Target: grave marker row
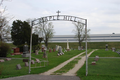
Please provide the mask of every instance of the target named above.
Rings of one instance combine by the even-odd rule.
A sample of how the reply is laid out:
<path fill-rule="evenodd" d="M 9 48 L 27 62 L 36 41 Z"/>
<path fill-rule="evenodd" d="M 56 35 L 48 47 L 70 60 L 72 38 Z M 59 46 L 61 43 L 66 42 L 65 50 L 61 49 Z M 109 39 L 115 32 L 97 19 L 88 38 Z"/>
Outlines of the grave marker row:
<path fill-rule="evenodd" d="M 4 60 L 5 59 L 0 59 L 0 62 L 5 62 L 5 60 L 8 61 L 12 60 L 10 59 L 12 58 L 7 58 Z"/>
<path fill-rule="evenodd" d="M 96 61 L 100 60 L 99 59 L 99 56 L 95 56 L 95 58 L 93 62 L 90 64 L 95 65 L 96 65 Z"/>

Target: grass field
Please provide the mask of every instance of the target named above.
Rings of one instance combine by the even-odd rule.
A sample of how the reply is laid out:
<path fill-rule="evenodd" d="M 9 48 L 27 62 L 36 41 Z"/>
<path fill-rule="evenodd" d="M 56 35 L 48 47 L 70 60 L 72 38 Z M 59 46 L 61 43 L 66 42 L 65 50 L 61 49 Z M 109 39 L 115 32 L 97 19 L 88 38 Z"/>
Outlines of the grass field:
<path fill-rule="evenodd" d="M 88 61 L 88 76 L 85 76 L 85 65 L 83 65 L 83 66 L 77 73 L 77 77 L 78 75 L 81 79 L 82 80 L 120 80 L 120 59 L 106 59 L 100 58 L 96 63 L 96 65 L 91 65 L 91 62 L 94 61 L 94 58 L 89 58 Z M 16 76 L 27 75 L 28 73 L 28 67 L 25 67 L 24 63 L 23 63 L 22 59 L 13 59 L 10 61 L 6 61 L 2 63 L 0 63 L 0 72 L 2 71 L 2 73 L 0 73 L 0 77 L 0 78 L 4 78 Z M 65 52 L 65 54 L 61 56 L 57 56 L 57 52 L 51 52 L 53 53 L 46 52 L 48 53 L 48 57 L 49 65 L 46 65 L 46 67 L 38 68 L 32 68 L 31 74 L 37 74 L 47 71 L 52 68 L 67 60 L 76 55 L 84 51 L 73 50 L 69 52 Z M 120 48 L 120 42 L 106 42 L 94 43 L 90 42 L 92 43 L 88 43 L 88 48 L 93 49 L 98 48 L 99 50 L 94 52 L 90 57 L 95 57 L 97 55 L 100 57 L 120 57 L 117 53 L 110 51 L 112 50 L 106 51 L 104 51 L 106 50 L 102 48 L 105 48 L 105 44 L 108 44 L 109 46 L 109 50 L 112 47 Z M 66 47 L 66 43 L 51 43 L 50 42 L 49 47 L 54 47 L 56 44 L 62 46 L 64 47 L 62 48 Z M 41 59 L 45 59 L 41 56 L 43 56 L 43 53 L 40 52 L 39 55 L 34 55 L 36 54 L 32 53 L 32 57 L 36 57 L 36 58 Z M 71 47 L 72 46 L 74 47 L 72 48 L 77 48 L 78 44 L 76 43 L 69 43 Z M 21 55 L 11 56 L 9 53 L 8 57 L 18 58 L 22 58 Z M 21 70 L 16 70 L 16 65 L 19 64 L 20 64 L 22 68 Z M 14 47 L 14 45 L 10 44 L 10 45 Z M 74 65 L 75 62 L 71 62 L 74 63 L 71 65 Z M 67 69 L 68 71 L 68 68 L 65 68 L 65 70 Z M 84 42 L 82 45 L 84 46 Z M 86 54 L 81 55 L 83 56 Z M 35 58 L 33 58 L 31 58 L 33 59 Z M 37 65 L 39 65 L 38 63 Z M 33 64 L 32 66 L 34 66 Z"/>
<path fill-rule="evenodd" d="M 77 77 L 78 75 L 81 79 L 82 80 L 120 80 L 120 58 L 119 59 L 113 58 L 115 59 L 108 58 L 104 58 L 106 59 L 100 58 L 96 63 L 96 65 L 91 65 L 91 62 L 94 61 L 94 58 L 89 58 L 88 61 L 88 76 L 85 76 L 86 72 L 85 74 L 85 67 L 86 67 L 84 63 L 84 65 L 77 73 Z M 90 57 L 95 57 L 97 55 L 100 57 L 120 57 L 120 56 L 116 53 L 111 51 L 99 50 L 97 51 L 96 51 L 93 53 L 92 54 Z"/>
<path fill-rule="evenodd" d="M 12 59 L 11 61 L 7 61 L 0 63 L 0 67 L 2 70 L 2 74 L 1 72 L 0 78 L 4 78 L 16 76 L 27 75 L 28 73 L 28 67 L 25 67 L 24 62 L 23 63 L 22 59 Z M 57 50 L 56 52 L 50 52 L 52 53 L 46 52 L 48 53 L 48 57 L 49 65 L 46 65 L 46 67 L 38 68 L 31 68 L 31 74 L 37 74 L 42 73 L 49 70 L 50 69 L 69 59 L 74 56 L 86 50 L 80 51 L 76 50 L 74 51 L 73 49 L 72 51 L 66 52 L 65 53 L 65 54 L 61 56 L 57 56 L 57 52 L 58 54 Z M 35 53 L 32 53 L 32 57 L 35 57 L 39 59 L 44 59 L 43 56 L 42 52 L 40 52 L 39 55 L 35 55 Z M 20 64 L 22 68 L 23 69 L 17 70 L 16 69 L 16 65 L 19 64 Z M 14 57 L 21 58 L 23 57 L 20 55 L 18 55 L 14 56 L 8 55 L 8 57 L 12 57 L 16 58 Z M 39 64 L 40 63 L 36 64 L 39 65 Z M 31 65 L 34 66 L 34 65 L 35 64 Z"/>

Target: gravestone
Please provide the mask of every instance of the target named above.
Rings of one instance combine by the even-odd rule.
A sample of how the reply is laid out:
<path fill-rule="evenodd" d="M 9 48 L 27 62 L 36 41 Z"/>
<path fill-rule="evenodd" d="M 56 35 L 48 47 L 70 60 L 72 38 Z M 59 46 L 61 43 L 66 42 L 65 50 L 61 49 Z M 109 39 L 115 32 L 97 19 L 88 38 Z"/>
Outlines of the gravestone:
<path fill-rule="evenodd" d="M 115 52 L 115 47 L 112 47 L 112 51 Z"/>
<path fill-rule="evenodd" d="M 55 50 L 57 51 L 57 44 Z"/>
<path fill-rule="evenodd" d="M 25 66 L 27 67 L 28 66 L 28 62 L 25 62 Z"/>
<path fill-rule="evenodd" d="M 69 51 L 69 47 L 68 38 L 67 41 L 67 51 Z"/>
<path fill-rule="evenodd" d="M 96 56 L 94 60 L 97 61 L 99 60 L 99 56 Z"/>
<path fill-rule="evenodd" d="M 47 58 L 46 48 L 44 49 L 43 58 Z"/>
<path fill-rule="evenodd" d="M 23 59 L 23 62 L 28 62 L 28 59 Z"/>
<path fill-rule="evenodd" d="M 4 59 L 1 59 L 0 62 L 4 62 Z"/>
<path fill-rule="evenodd" d="M 12 59 L 10 58 L 6 58 L 6 61 L 10 61 Z"/>
<path fill-rule="evenodd" d="M 96 65 L 96 62 L 94 61 L 90 64 L 95 65 Z"/>
<path fill-rule="evenodd" d="M 24 45 L 23 48 L 23 53 L 22 57 L 29 57 L 30 55 L 28 49 L 28 45 Z"/>
<path fill-rule="evenodd" d="M 57 52 L 59 48 L 59 47 L 57 44 L 56 49 Z"/>
<path fill-rule="evenodd" d="M 108 51 L 108 44 L 106 44 L 106 49 L 104 50 Z"/>
<path fill-rule="evenodd" d="M 62 52 L 62 48 L 63 47 L 59 46 L 59 49 L 58 53 L 59 55 L 63 55 L 65 53 Z"/>
<path fill-rule="evenodd" d="M 31 60 L 31 64 L 35 64 L 34 60 Z"/>
<path fill-rule="evenodd" d="M 19 48 L 13 48 L 14 52 L 15 53 L 19 53 Z"/>
<path fill-rule="evenodd" d="M 80 50 L 80 46 L 78 46 L 78 50 Z"/>
<path fill-rule="evenodd" d="M 67 50 L 63 51 L 66 52 L 67 52 Z"/>
<path fill-rule="evenodd" d="M 55 52 L 55 48 L 53 48 L 53 52 Z"/>
<path fill-rule="evenodd" d="M 40 60 L 38 59 L 36 59 L 36 63 L 40 63 Z"/>
<path fill-rule="evenodd" d="M 44 52 L 45 46 L 46 45 L 42 45 L 42 52 Z"/>
<path fill-rule="evenodd" d="M 20 64 L 17 64 L 16 67 L 18 70 L 22 68 Z"/>
<path fill-rule="evenodd" d="M 20 55 L 22 53 L 19 52 L 19 48 L 13 48 L 14 53 L 11 53 L 11 55 Z"/>
<path fill-rule="evenodd" d="M 58 56 L 60 56 L 59 52 L 57 55 Z"/>
<path fill-rule="evenodd" d="M 83 50 L 83 46 L 82 47 L 81 45 L 80 50 Z"/>
<path fill-rule="evenodd" d="M 35 55 L 38 55 L 38 50 L 35 50 Z"/>
<path fill-rule="evenodd" d="M 49 49 L 49 53 L 53 52 L 51 51 L 53 50 Z"/>

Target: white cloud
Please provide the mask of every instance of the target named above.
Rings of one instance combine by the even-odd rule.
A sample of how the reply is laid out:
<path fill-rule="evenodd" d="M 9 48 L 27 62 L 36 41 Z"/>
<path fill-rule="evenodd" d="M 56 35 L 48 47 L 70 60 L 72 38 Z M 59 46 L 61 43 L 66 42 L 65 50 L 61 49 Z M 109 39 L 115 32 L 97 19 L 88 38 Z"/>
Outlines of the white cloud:
<path fill-rule="evenodd" d="M 119 14 L 120 8 L 120 0 L 13 0 L 10 2 L 5 2 L 4 6 L 5 5 L 6 5 L 9 13 L 15 16 L 14 20 L 16 19 L 25 20 L 29 18 L 38 18 L 46 16 L 55 15 L 57 14 L 56 11 L 59 10 L 61 11 L 60 15 L 70 15 L 79 17 L 84 18 L 88 20 L 88 28 L 92 30 L 91 31 L 90 33 L 111 33 L 113 31 L 119 33 L 119 28 L 118 30 L 120 23 L 120 12 Z M 56 35 L 57 34 L 73 34 L 72 31 L 74 27 L 73 27 L 74 25 L 70 22 L 54 22 L 55 28 Z M 108 30 L 105 30 L 106 29 Z"/>

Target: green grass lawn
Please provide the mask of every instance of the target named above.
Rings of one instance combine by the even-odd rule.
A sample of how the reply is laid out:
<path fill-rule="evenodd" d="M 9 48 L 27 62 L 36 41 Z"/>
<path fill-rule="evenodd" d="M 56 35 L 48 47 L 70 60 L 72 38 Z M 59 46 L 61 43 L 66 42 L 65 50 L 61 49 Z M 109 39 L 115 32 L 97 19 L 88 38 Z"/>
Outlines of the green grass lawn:
<path fill-rule="evenodd" d="M 81 79 L 82 80 L 120 80 L 120 59 L 113 59 L 105 58 L 107 59 L 100 58 L 96 63 L 96 65 L 91 65 L 91 62 L 94 61 L 94 58 L 89 58 L 88 61 L 88 76 L 85 76 L 86 72 L 85 74 L 85 69 L 86 65 L 84 63 L 84 65 L 77 73 L 77 77 L 78 75 Z M 97 55 L 100 57 L 120 57 L 117 53 L 110 51 L 100 50 L 95 51 L 93 54 L 92 53 L 90 57 L 95 57 Z"/>
<path fill-rule="evenodd" d="M 75 66 L 76 63 L 77 65 L 78 61 L 79 60 L 82 58 L 78 57 L 80 58 L 76 58 L 63 67 L 59 70 L 53 73 L 53 75 L 59 75 L 63 73 L 66 73 L 67 72 Z"/>
<path fill-rule="evenodd" d="M 22 59 L 12 59 L 11 61 L 7 61 L 0 63 L 0 69 L 2 69 L 2 73 L 0 74 L 0 78 L 4 78 L 16 76 L 27 75 L 28 73 L 28 67 L 25 67 L 25 65 Z M 49 70 L 49 69 L 53 69 L 51 68 L 55 67 L 61 63 L 73 57 L 74 56 L 75 56 L 84 51 L 86 50 L 79 51 L 77 50 L 71 50 L 73 51 L 65 52 L 65 54 L 61 56 L 57 56 L 57 52 L 58 54 L 57 50 L 56 52 L 51 52 L 50 54 L 47 50 L 48 55 L 47 53 L 48 57 L 49 65 L 46 65 L 46 67 L 37 68 L 31 68 L 31 74 L 37 74 L 42 73 Z M 43 59 L 45 60 L 47 59 L 43 58 L 43 53 L 41 52 L 40 51 L 39 55 L 35 55 L 35 53 L 32 53 L 32 57 L 35 57 L 39 59 Z M 8 55 L 8 57 L 18 58 L 22 58 L 22 56 L 20 55 L 16 55 L 14 56 Z M 20 64 L 22 68 L 23 69 L 18 70 L 16 69 L 16 65 L 19 64 Z M 33 63 L 32 67 L 35 65 Z M 39 66 L 39 63 L 36 64 Z M 34 60 L 34 58 L 31 59 Z"/>

